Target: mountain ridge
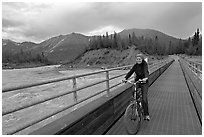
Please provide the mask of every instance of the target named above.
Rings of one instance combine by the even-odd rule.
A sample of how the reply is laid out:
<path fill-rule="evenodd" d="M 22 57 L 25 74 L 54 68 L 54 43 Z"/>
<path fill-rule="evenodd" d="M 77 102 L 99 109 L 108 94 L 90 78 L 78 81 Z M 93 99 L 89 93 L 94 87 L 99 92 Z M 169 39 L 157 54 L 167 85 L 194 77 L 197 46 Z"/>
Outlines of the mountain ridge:
<path fill-rule="evenodd" d="M 48 40 L 54 38 L 62 36 L 65 36 L 73 34 L 85 36 L 87 37 L 100 36 L 100 35 L 87 36 L 83 34 L 74 32 L 67 34 L 64 35 L 62 34 L 54 36 L 53 36 L 40 42 L 25 41 L 21 42 L 16 42 L 17 43 L 31 42 L 32 43 L 39 44 L 43 43 L 43 42 Z M 143 30 L 143 31 L 147 30 L 154 31 L 160 33 L 161 33 L 168 36 L 176 39 L 181 39 L 179 38 L 177 38 L 168 34 L 164 33 L 161 31 L 153 29 L 147 29 L 149 28 L 144 29 L 136 28 L 133 28 L 129 29 L 124 29 L 121 31 L 117 33 L 120 34 L 124 31 L 135 30 Z M 3 40 L 7 40 L 15 42 L 16 41 L 8 39 L 7 39 L 1 39 Z M 189 38 L 181 38 L 182 40 L 186 40 Z M 111 33 L 109 36 L 112 35 Z"/>
<path fill-rule="evenodd" d="M 86 51 L 87 47 L 89 46 L 89 42 L 90 38 L 94 36 L 88 36 L 78 33 L 72 32 L 72 33 L 65 35 L 60 35 L 49 38 L 37 44 L 38 43 L 30 42 L 23 42 L 19 44 L 19 43 L 13 41 L 9 41 L 10 45 L 9 48 L 13 46 L 15 46 L 15 48 L 10 52 L 19 51 L 20 51 L 19 47 L 26 51 L 30 51 L 34 53 L 36 53 L 43 52 L 48 58 L 49 59 L 55 62 L 68 62 L 73 60 Z M 174 44 L 178 42 L 180 40 L 176 38 L 168 35 L 162 32 L 152 29 L 141 29 L 134 28 L 130 29 L 125 29 L 118 33 L 121 37 L 122 38 L 126 38 L 134 32 L 137 37 L 142 36 L 146 38 L 150 38 L 154 40 L 156 36 L 157 36 L 159 40 L 164 46 L 168 46 L 170 40 L 171 41 L 173 45 Z M 5 51 L 6 47 L 5 39 L 3 39 L 2 42 L 2 46 L 3 52 Z M 25 44 L 30 45 L 26 48 L 23 48 L 26 46 L 20 46 L 23 45 L 27 45 Z M 95 36 L 99 36 L 100 35 L 95 35 Z M 18 47 L 16 45 L 17 43 Z"/>
<path fill-rule="evenodd" d="M 175 44 L 175 43 L 179 41 L 179 39 L 172 36 L 166 34 L 160 31 L 152 29 L 140 29 L 134 28 L 132 29 L 125 29 L 119 33 L 121 37 L 124 37 L 129 35 L 130 33 L 132 36 L 133 31 L 134 32 L 136 37 L 143 36 L 147 38 L 150 38 L 154 40 L 156 36 L 158 37 L 159 41 L 165 44 L 168 44 L 169 42 L 170 41 Z"/>

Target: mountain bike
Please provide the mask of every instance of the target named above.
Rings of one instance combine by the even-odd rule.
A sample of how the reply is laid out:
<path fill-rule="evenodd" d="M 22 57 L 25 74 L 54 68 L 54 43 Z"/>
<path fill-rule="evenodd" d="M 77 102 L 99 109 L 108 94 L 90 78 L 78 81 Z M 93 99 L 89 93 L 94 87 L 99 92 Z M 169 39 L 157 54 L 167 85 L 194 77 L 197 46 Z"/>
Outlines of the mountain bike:
<path fill-rule="evenodd" d="M 128 133 L 131 134 L 136 134 L 139 130 L 144 114 L 142 106 L 142 91 L 140 87 L 140 84 L 145 82 L 141 81 L 143 80 L 139 80 L 135 82 L 127 81 L 128 80 L 123 80 L 123 82 L 125 82 L 129 83 L 133 85 L 133 98 L 130 103 L 127 107 L 124 115 L 124 121 L 125 127 Z"/>

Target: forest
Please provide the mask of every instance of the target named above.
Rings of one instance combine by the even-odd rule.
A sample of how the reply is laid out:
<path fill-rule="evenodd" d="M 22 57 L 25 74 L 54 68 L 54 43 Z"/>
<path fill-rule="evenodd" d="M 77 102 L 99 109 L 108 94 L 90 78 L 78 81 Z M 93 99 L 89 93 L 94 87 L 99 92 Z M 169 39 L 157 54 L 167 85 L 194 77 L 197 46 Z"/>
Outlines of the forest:
<path fill-rule="evenodd" d="M 142 36 L 136 37 L 134 32 L 127 37 L 122 39 L 120 35 L 115 32 L 114 33 L 113 35 L 108 35 L 108 32 L 106 32 L 106 35 L 98 36 L 94 36 L 90 39 L 89 48 L 88 50 L 92 50 L 104 48 L 122 50 L 124 50 L 128 48 L 128 46 L 134 46 L 141 51 L 149 54 L 150 55 L 165 55 L 178 54 L 197 55 L 202 55 L 202 38 L 199 33 L 199 29 L 197 29 L 197 30 L 192 38 L 190 37 L 186 40 L 179 39 L 177 43 L 170 41 L 166 44 L 161 42 L 160 41 L 159 37 L 157 35 L 154 39 L 150 38 L 146 38 Z"/>
<path fill-rule="evenodd" d="M 3 54 L 2 58 L 2 62 L 5 63 L 21 64 L 24 63 L 40 63 L 48 65 L 53 63 L 52 62 L 48 60 L 48 58 L 44 55 L 43 51 L 42 53 L 33 53 L 30 51 L 23 51 L 21 48 L 20 52 L 15 53 L 7 52 L 1 53 Z"/>
<path fill-rule="evenodd" d="M 166 42 L 169 44 L 162 43 L 159 37 L 157 35 L 154 39 L 150 38 L 146 38 L 143 36 L 136 37 L 135 33 L 129 34 L 129 36 L 125 38 L 121 38 L 120 34 L 115 33 L 109 36 L 107 31 L 106 35 L 98 36 L 92 36 L 89 41 L 89 45 L 85 52 L 87 51 L 105 48 L 108 49 L 124 50 L 131 46 L 134 46 L 139 50 L 150 55 L 166 55 L 177 54 L 198 55 L 202 55 L 202 37 L 200 33 L 198 28 L 193 37 L 190 37 L 186 40 L 179 39 L 175 42 L 176 41 L 170 41 Z M 46 65 L 53 64 L 55 63 L 50 60 L 47 57 L 44 52 L 38 53 L 34 53 L 31 51 L 25 51 L 21 48 L 20 52 L 15 53 L 4 51 L 2 54 L 2 62 L 5 63 L 21 64 L 24 63 L 41 63 Z"/>

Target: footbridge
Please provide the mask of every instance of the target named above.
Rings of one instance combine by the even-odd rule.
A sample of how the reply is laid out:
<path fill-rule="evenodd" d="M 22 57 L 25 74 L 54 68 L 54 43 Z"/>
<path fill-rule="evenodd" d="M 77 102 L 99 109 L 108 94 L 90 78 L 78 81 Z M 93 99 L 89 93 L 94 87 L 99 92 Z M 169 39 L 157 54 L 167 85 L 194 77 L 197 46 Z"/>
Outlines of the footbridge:
<path fill-rule="evenodd" d="M 70 77 L 65 77 L 37 83 L 2 89 L 2 94 L 9 94 L 17 92 L 31 88 L 64 81 L 71 81 L 71 88 L 64 92 L 58 92 L 58 94 L 41 98 L 37 101 L 28 102 L 23 105 L 19 105 L 2 111 L 2 118 L 3 120 L 10 116 L 26 115 L 37 114 L 31 117 L 28 116 L 24 123 L 13 123 L 17 125 L 9 128 L 4 128 L 4 122 L 3 125 L 3 134 L 20 134 L 43 135 L 52 135 L 56 134 L 61 135 L 65 134 L 70 135 L 127 135 L 127 133 L 123 123 L 123 116 L 132 94 L 130 85 L 122 83 L 121 81 L 132 65 L 97 71 L 87 74 L 83 74 Z M 181 56 L 172 56 L 167 59 L 165 59 L 156 63 L 149 64 L 149 70 L 150 74 L 149 79 L 149 89 L 148 93 L 149 109 L 151 120 L 143 122 L 139 131 L 138 134 L 143 135 L 202 135 L 202 65 L 188 60 Z M 56 105 L 52 111 L 44 106 L 47 102 L 52 101 L 57 99 L 56 104 L 64 101 L 68 101 L 60 105 Z M 83 82 L 83 77 L 88 77 L 86 80 L 94 75 L 97 75 L 98 80 L 89 81 L 89 84 L 82 85 L 78 82 Z M 45 112 L 38 114 L 36 113 L 40 111 Z M 43 107 L 38 106 L 43 105 Z"/>

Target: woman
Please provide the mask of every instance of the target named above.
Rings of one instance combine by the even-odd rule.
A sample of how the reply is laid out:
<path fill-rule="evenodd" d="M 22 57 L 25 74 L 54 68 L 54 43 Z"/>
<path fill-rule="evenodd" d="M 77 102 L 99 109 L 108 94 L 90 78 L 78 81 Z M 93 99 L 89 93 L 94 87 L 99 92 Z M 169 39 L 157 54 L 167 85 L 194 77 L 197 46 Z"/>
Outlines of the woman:
<path fill-rule="evenodd" d="M 142 104 L 144 111 L 144 119 L 149 121 L 150 119 L 148 108 L 148 101 L 147 97 L 148 89 L 148 79 L 149 75 L 147 62 L 144 60 L 144 56 L 141 54 L 137 54 L 136 61 L 136 63 L 127 74 L 125 77 L 125 81 L 126 80 L 135 72 L 136 75 L 135 80 L 136 81 L 140 80 L 139 79 L 143 80 L 144 84 L 141 84 L 142 92 L 142 96 L 143 96 L 142 100 Z"/>

